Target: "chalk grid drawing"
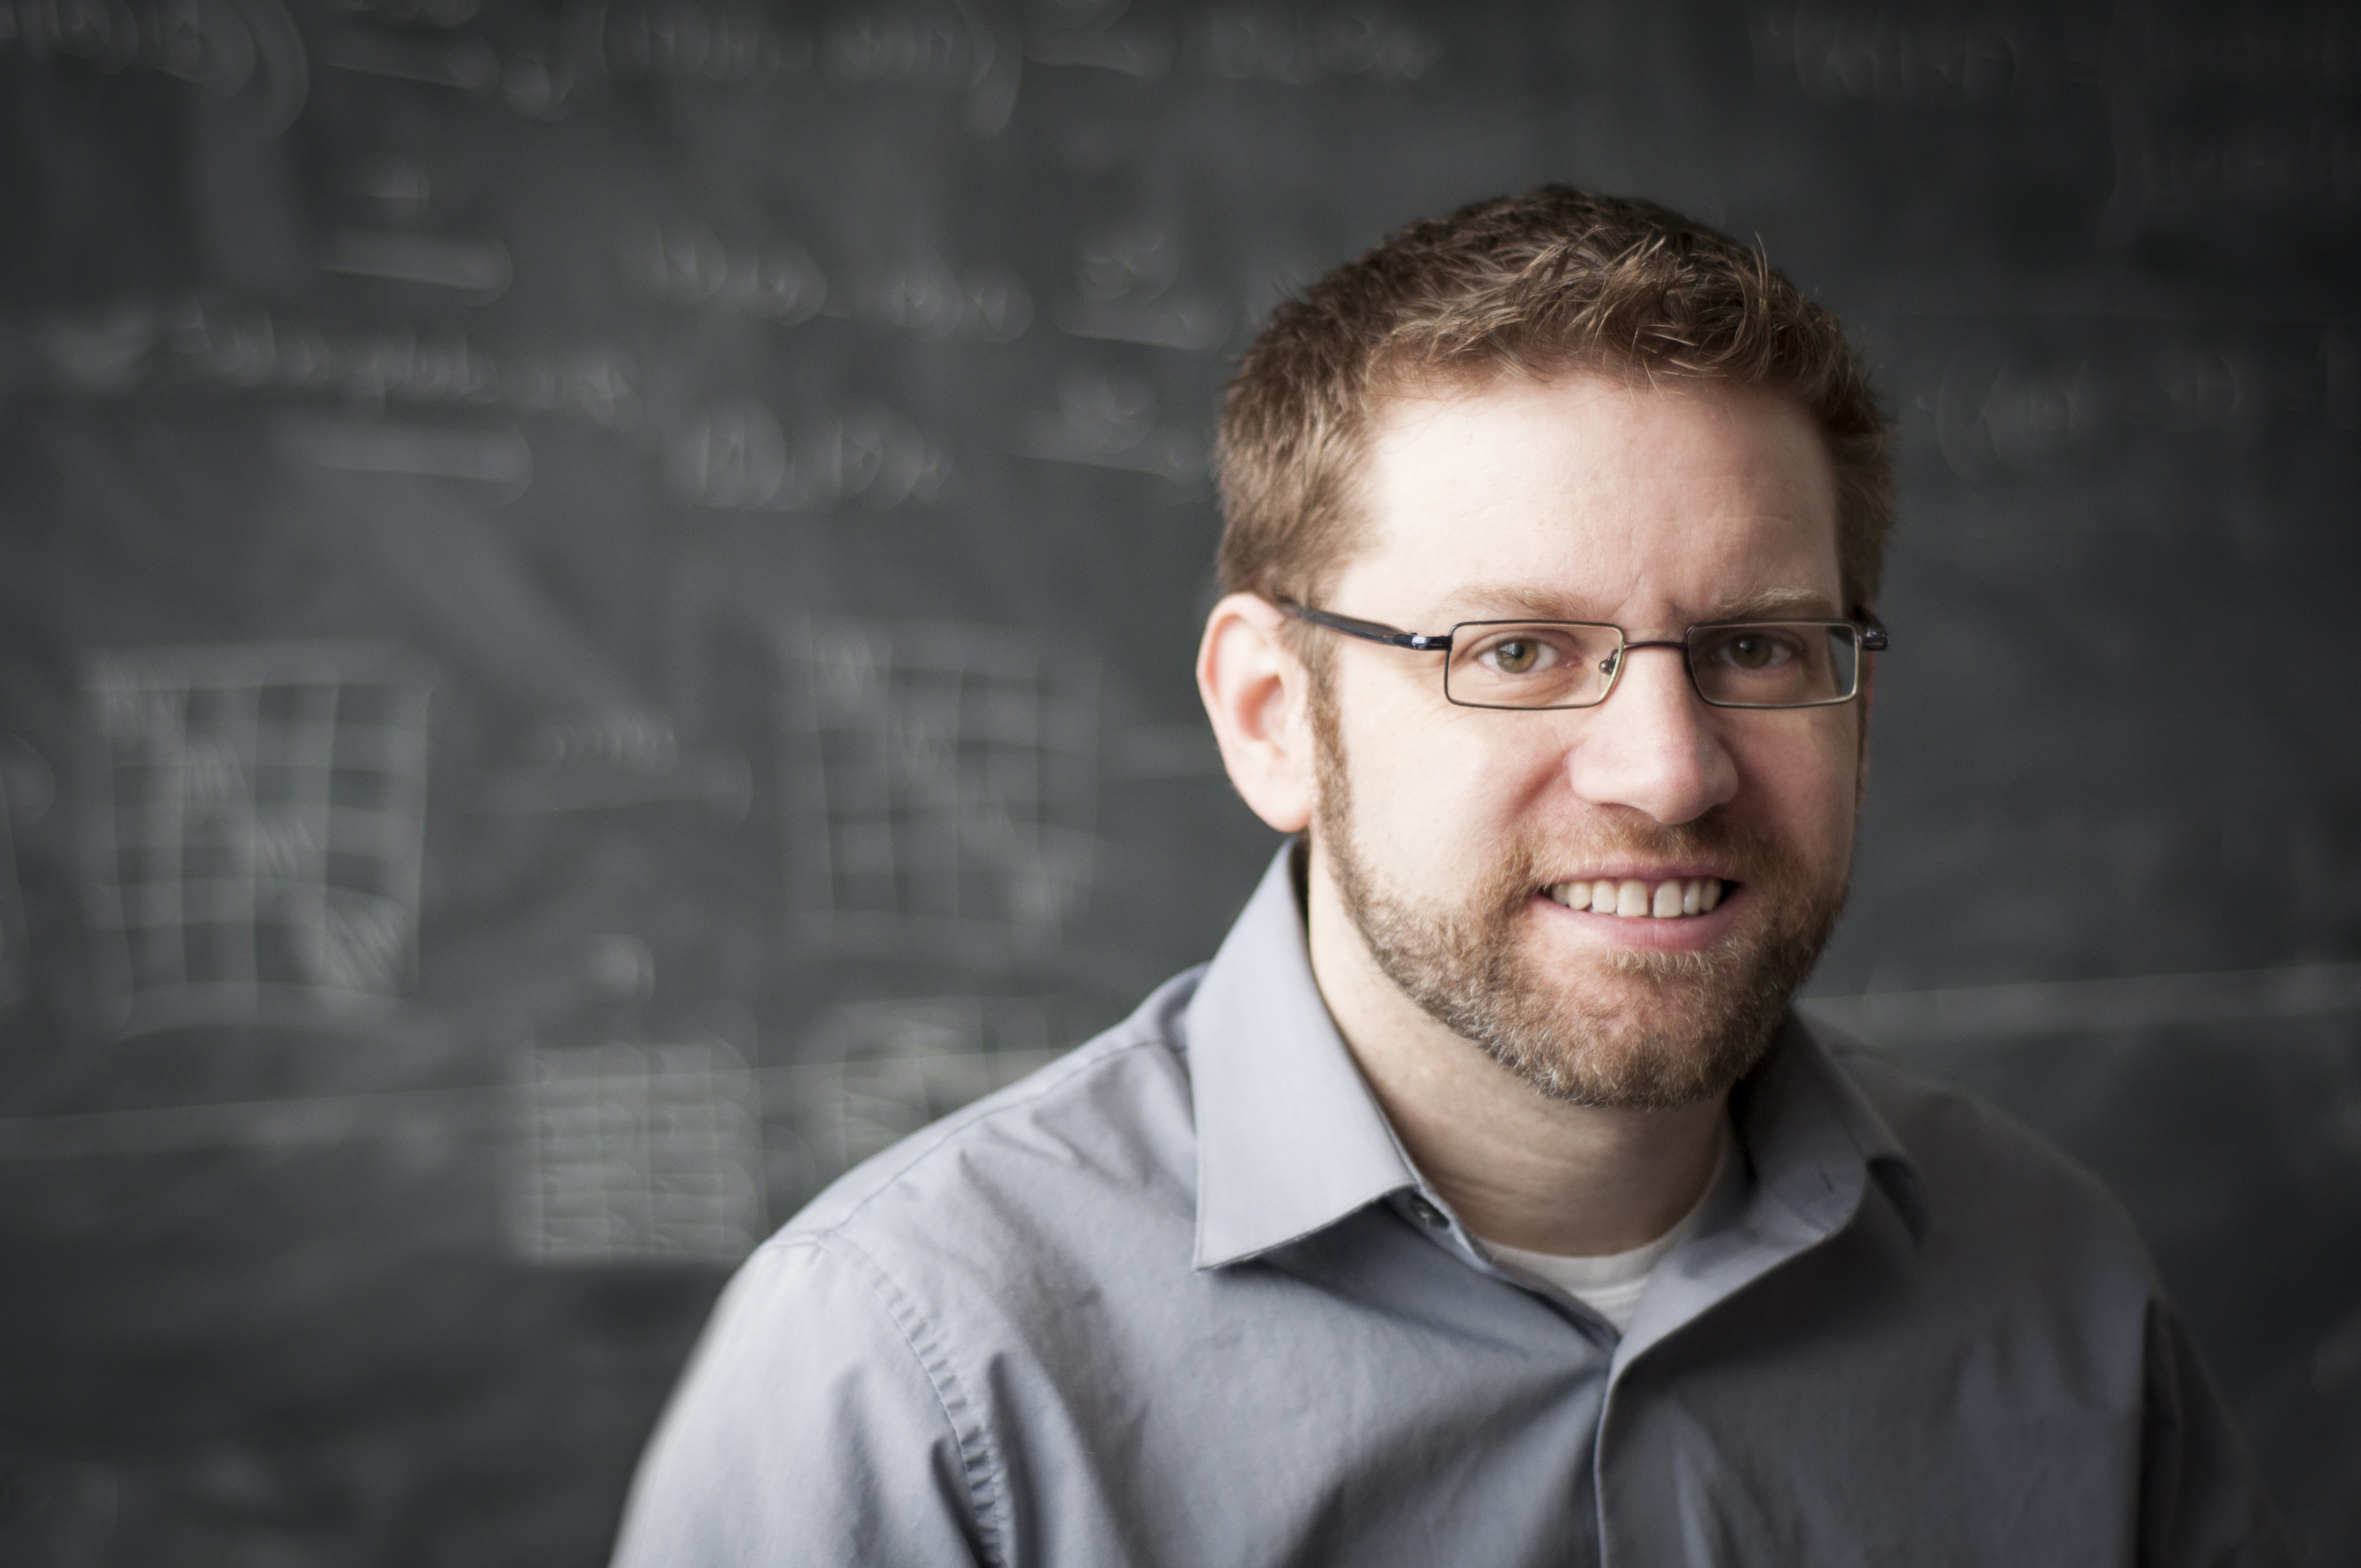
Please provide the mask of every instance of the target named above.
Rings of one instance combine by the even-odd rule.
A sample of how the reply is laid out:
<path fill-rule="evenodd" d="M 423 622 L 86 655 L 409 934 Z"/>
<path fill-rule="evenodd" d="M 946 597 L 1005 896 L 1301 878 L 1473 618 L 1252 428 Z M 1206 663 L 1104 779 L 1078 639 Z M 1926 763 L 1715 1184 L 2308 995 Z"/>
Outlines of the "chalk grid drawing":
<path fill-rule="evenodd" d="M 739 1053 L 724 1041 L 704 1040 L 679 1043 L 532 1048 L 525 1081 L 528 1129 L 511 1209 L 512 1245 L 524 1257 L 544 1264 L 591 1264 L 638 1261 L 738 1261 L 760 1241 L 765 1230 L 760 1085 Z"/>
<path fill-rule="evenodd" d="M 413 976 L 426 779 L 428 685 L 423 672 L 394 650 L 366 643 L 278 643 L 105 653 L 91 661 L 85 685 L 98 749 L 89 773 L 93 911 L 102 992 L 120 1025 L 249 1016 L 280 1003 L 346 1012 L 388 1010 Z"/>
<path fill-rule="evenodd" d="M 986 966 L 1056 948 L 1063 925 L 1087 895 L 1092 872 L 1096 781 L 1094 685 L 1086 654 L 1053 666 L 1036 635 L 950 624 L 812 620 L 793 623 L 782 632 L 789 898 L 802 938 L 819 951 L 843 956 L 954 958 Z"/>
<path fill-rule="evenodd" d="M 770 1144 L 787 1158 L 779 1162 L 781 1195 L 801 1200 L 901 1138 L 1045 1065 L 1060 1052 L 1050 1047 L 1052 999 L 962 996 L 879 1001 L 840 1005 L 818 1015 L 807 1033 L 796 1064 L 763 1072 Z"/>

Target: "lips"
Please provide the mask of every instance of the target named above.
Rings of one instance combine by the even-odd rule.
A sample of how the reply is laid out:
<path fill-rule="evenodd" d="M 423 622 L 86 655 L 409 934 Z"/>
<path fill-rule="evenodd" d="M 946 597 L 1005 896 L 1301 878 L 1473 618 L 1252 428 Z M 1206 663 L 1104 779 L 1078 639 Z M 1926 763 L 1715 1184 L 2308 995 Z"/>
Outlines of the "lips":
<path fill-rule="evenodd" d="M 1654 881 L 1609 878 L 1568 881 L 1543 888 L 1546 896 L 1570 908 L 1626 918 L 1680 919 L 1711 912 L 1728 891 L 1722 878 L 1708 876 Z"/>

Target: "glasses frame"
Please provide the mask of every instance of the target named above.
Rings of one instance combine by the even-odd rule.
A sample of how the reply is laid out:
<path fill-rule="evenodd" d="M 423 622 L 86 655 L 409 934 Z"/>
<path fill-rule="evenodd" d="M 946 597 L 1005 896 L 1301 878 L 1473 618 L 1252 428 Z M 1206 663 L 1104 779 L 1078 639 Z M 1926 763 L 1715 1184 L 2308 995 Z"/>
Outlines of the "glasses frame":
<path fill-rule="evenodd" d="M 1722 709 L 1773 711 L 1841 706 L 1860 696 L 1861 666 L 1858 654 L 1885 652 L 1890 646 L 1890 635 L 1875 616 L 1864 613 L 1858 619 L 1756 619 L 1694 623 L 1676 640 L 1631 641 L 1623 629 L 1613 623 L 1553 620 L 1532 618 L 1463 621 L 1443 635 L 1408 631 L 1382 623 L 1352 618 L 1279 599 L 1276 606 L 1287 616 L 1356 638 L 1414 652 L 1448 653 L 1461 635 L 1472 630 L 1501 626 L 1574 627 L 1613 631 L 1618 648 L 1605 662 L 1608 680 L 1598 697 L 1590 702 L 1531 705 L 1489 704 L 1466 701 L 1451 694 L 1446 663 L 1444 687 L 1446 700 L 1455 706 L 1499 711 L 1574 711 L 1601 706 L 1617 688 L 1630 652 L 1652 647 L 1681 650 L 1684 668 L 1700 702 Z M 1843 696 L 1798 703 L 1766 704 L 1719 701 L 1708 696 L 1697 678 L 1691 641 L 1699 631 L 1755 625 L 1850 630 L 1857 644 L 1852 685 Z"/>

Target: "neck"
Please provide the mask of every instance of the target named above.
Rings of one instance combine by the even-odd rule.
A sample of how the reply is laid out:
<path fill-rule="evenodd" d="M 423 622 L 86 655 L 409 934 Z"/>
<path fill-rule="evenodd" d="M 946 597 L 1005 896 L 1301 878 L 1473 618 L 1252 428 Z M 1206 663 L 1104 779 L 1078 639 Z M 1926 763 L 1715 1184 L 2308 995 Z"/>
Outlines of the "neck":
<path fill-rule="evenodd" d="M 1379 969 L 1329 878 L 1315 844 L 1306 884 L 1308 938 L 1313 973 L 1335 1023 L 1388 1118 L 1420 1170 L 1472 1230 L 1486 1239 L 1532 1252 L 1592 1256 L 1642 1246 L 1669 1230 L 1701 1196 L 1715 1167 L 1727 1096 L 1667 1110 L 1631 1110 L 1576 1105 L 1549 1099 L 1411 1002 Z"/>

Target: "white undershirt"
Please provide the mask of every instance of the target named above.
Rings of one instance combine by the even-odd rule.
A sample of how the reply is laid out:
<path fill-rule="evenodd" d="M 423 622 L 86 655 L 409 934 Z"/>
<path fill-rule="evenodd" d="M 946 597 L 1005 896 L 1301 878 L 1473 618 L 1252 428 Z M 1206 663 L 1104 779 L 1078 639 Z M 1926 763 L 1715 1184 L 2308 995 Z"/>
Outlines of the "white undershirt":
<path fill-rule="evenodd" d="M 1692 1208 L 1661 1236 L 1637 1248 L 1614 1254 L 1579 1256 L 1532 1252 L 1484 1239 L 1483 1245 L 1495 1260 L 1539 1278 L 1576 1298 L 1609 1321 L 1620 1335 L 1627 1330 L 1657 1264 L 1693 1231 L 1730 1163 L 1736 1140 L 1734 1132 L 1725 1116 L 1713 1174 Z"/>

